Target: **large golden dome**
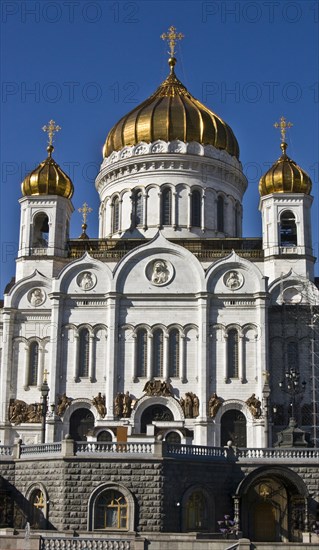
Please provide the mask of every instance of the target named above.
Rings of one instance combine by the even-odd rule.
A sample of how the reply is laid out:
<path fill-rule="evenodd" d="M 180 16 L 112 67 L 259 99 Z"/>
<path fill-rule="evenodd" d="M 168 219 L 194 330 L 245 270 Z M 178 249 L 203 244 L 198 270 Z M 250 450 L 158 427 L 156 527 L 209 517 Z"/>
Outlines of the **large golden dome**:
<path fill-rule="evenodd" d="M 26 176 L 21 185 L 22 193 L 25 196 L 40 195 L 58 195 L 69 199 L 72 197 L 74 189 L 72 181 L 69 177 L 52 158 L 53 146 L 49 145 L 47 148 L 48 156 L 44 161 L 40 163 L 38 167 Z"/>
<path fill-rule="evenodd" d="M 158 140 L 170 141 L 179 140 L 186 142 L 198 142 L 205 145 L 210 144 L 219 149 L 225 150 L 231 155 L 239 158 L 239 146 L 232 130 L 223 120 L 192 96 L 174 74 L 175 57 L 169 58 L 170 74 L 153 95 L 122 118 L 115 125 L 108 134 L 103 150 L 103 156 L 107 157 L 114 151 L 118 151 L 127 146 L 131 146 L 143 141 L 149 143 Z"/>
<path fill-rule="evenodd" d="M 273 165 L 261 178 L 259 184 L 259 192 L 261 196 L 264 196 L 273 193 L 299 193 L 310 194 L 312 186 L 312 182 L 310 176 L 291 159 L 286 155 L 287 143 L 281 143 L 282 154 L 278 160 Z"/>

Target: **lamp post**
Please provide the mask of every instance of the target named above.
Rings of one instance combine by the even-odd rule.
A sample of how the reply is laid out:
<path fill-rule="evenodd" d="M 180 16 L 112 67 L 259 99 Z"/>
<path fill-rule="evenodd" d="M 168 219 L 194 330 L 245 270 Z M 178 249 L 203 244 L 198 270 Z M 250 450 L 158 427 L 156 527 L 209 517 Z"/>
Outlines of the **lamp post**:
<path fill-rule="evenodd" d="M 48 409 L 48 401 L 49 387 L 47 381 L 47 375 L 49 374 L 47 370 L 45 370 L 43 374 L 43 381 L 40 389 L 41 393 L 42 400 L 41 407 L 41 443 L 45 443 L 46 419 L 46 417 Z"/>
<path fill-rule="evenodd" d="M 296 423 L 295 415 L 296 397 L 305 391 L 306 383 L 304 380 L 301 384 L 300 381 L 300 373 L 294 368 L 290 368 L 285 374 L 284 380 L 280 381 L 279 384 L 280 389 L 291 396 L 291 409 L 290 420 L 294 420 Z"/>

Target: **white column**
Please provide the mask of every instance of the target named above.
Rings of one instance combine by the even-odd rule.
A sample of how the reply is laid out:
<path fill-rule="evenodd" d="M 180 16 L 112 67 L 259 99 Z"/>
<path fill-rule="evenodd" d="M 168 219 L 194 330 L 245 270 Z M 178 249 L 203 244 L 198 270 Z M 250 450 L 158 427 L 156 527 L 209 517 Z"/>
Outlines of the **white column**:
<path fill-rule="evenodd" d="M 244 355 L 244 336 L 243 334 L 239 334 L 238 349 L 238 374 L 239 378 L 242 383 L 245 382 L 245 376 Z"/>
<path fill-rule="evenodd" d="M 174 230 L 176 230 L 177 226 L 177 193 L 178 192 L 174 191 L 172 193 L 172 225 Z"/>
<path fill-rule="evenodd" d="M 223 350 L 224 360 L 224 381 L 227 382 L 229 378 L 228 373 L 228 334 L 222 333 Z"/>
<path fill-rule="evenodd" d="M 198 338 L 198 395 L 200 407 L 199 406 L 200 413 L 199 417 L 202 418 L 207 416 L 208 386 L 207 357 L 207 347 L 209 344 L 207 341 L 207 329 L 208 325 L 207 321 L 208 317 L 207 299 L 207 295 L 202 294 L 198 300 L 198 325 L 199 329 Z M 199 444 L 207 444 L 207 441 L 203 441 Z M 201 437 L 204 437 L 203 433 Z"/>
<path fill-rule="evenodd" d="M 201 230 L 204 231 L 205 229 L 205 200 L 206 196 L 204 191 L 202 194 L 201 201 Z"/>
<path fill-rule="evenodd" d="M 117 378 L 117 360 L 118 338 L 118 300 L 116 295 L 108 297 L 107 325 L 108 327 L 108 334 L 107 357 L 106 363 L 107 367 L 105 392 L 107 409 L 107 419 L 113 419 L 114 397 L 115 389 L 115 382 Z"/>
<path fill-rule="evenodd" d="M 143 193 L 142 197 L 143 199 L 143 229 L 146 230 L 147 228 L 147 203 L 148 195 Z"/>
<path fill-rule="evenodd" d="M 119 198 L 119 232 L 123 231 L 122 230 L 122 209 L 123 199 L 121 198 Z"/>
<path fill-rule="evenodd" d="M 23 349 L 25 349 L 24 364 L 24 388 L 25 390 L 28 389 L 29 375 L 29 367 L 30 359 L 29 346 L 27 346 Z"/>
<path fill-rule="evenodd" d="M 10 393 L 10 378 L 7 373 L 12 372 L 12 341 L 14 321 L 14 313 L 7 309 L 3 309 L 3 344 L 2 363 L 0 373 L 0 430 L 3 426 L 3 430 L 0 436 L 2 444 L 10 444 L 9 435 L 9 430 L 7 431 L 5 426 L 9 407 Z"/>
<path fill-rule="evenodd" d="M 137 335 L 138 334 L 134 333 L 132 335 L 133 342 L 132 361 L 132 381 L 135 382 L 136 382 L 137 378 Z"/>
<path fill-rule="evenodd" d="M 179 366 L 180 378 L 181 382 L 186 382 L 186 364 L 185 360 L 186 354 L 186 337 L 183 333 L 181 336 L 180 334 L 180 349 Z"/>
<path fill-rule="evenodd" d="M 40 343 L 39 346 L 38 364 L 37 369 L 37 386 L 40 391 L 40 389 L 43 381 L 44 363 L 44 354 L 45 352 L 44 347 L 44 343 Z M 49 385 L 49 386 L 51 390 L 50 383 Z"/>
<path fill-rule="evenodd" d="M 149 333 L 147 337 L 148 341 L 147 342 L 147 379 L 150 380 L 153 378 L 152 365 L 153 345 L 153 335 Z"/>
<path fill-rule="evenodd" d="M 191 209 L 192 203 L 192 192 L 188 193 L 188 227 L 187 227 L 189 231 L 191 228 L 191 215 L 192 207 Z"/>
<path fill-rule="evenodd" d="M 161 209 L 162 197 L 162 193 L 160 190 L 158 193 L 158 220 L 157 227 L 160 228 L 162 224 L 161 223 L 161 215 L 162 207 Z"/>
<path fill-rule="evenodd" d="M 95 380 L 95 363 L 94 359 L 95 355 L 95 342 L 96 340 L 94 335 L 90 334 L 89 339 L 89 376 L 90 382 L 94 382 Z"/>
<path fill-rule="evenodd" d="M 74 381 L 77 382 L 79 381 L 79 335 L 78 333 L 74 333 L 74 343 L 75 347 L 74 360 Z"/>
<path fill-rule="evenodd" d="M 168 334 L 164 334 L 163 343 L 163 378 L 168 381 L 169 375 L 169 336 Z"/>

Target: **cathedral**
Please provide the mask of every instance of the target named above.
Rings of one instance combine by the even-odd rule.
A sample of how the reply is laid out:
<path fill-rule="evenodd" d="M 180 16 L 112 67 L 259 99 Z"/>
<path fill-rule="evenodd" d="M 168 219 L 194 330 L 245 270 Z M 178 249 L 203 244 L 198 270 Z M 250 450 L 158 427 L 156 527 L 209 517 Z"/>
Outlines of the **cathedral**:
<path fill-rule="evenodd" d="M 308 174 L 290 157 L 286 139 L 291 124 L 283 116 L 275 124 L 281 137 L 275 162 L 259 181 L 262 237 L 242 237 L 242 200 L 248 183 L 242 169 L 238 142 L 229 124 L 192 96 L 175 74 L 175 44 L 182 36 L 173 26 L 163 37 L 170 44 L 169 75 L 149 98 L 122 117 L 108 133 L 103 149 L 103 159 L 95 184 L 100 199 L 98 239 L 88 237 L 88 203 L 80 209 L 83 216 L 82 233 L 78 239 L 69 236 L 74 184 L 53 158 L 55 134 L 61 129 L 52 119 L 43 129 L 48 135 L 47 158 L 25 177 L 21 186 L 19 244 L 15 276 L 6 288 L 1 310 L 0 434 L 0 550 L 9 538 L 13 548 L 22 549 L 21 536 L 36 548 L 60 550 L 64 539 L 71 539 L 69 549 L 89 548 L 168 549 L 172 535 L 177 550 L 191 540 L 195 550 L 200 538 L 239 538 L 238 548 L 249 548 L 250 539 L 262 549 L 263 542 L 296 542 L 309 549 L 319 541 L 319 285 L 315 278 L 311 231 L 312 182 Z"/>

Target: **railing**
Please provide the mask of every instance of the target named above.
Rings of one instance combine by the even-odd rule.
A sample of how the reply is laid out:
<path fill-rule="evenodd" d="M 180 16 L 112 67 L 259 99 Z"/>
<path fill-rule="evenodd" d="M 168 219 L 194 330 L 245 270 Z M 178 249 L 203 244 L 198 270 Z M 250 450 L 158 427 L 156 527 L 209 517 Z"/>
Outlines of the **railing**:
<path fill-rule="evenodd" d="M 131 550 L 132 546 L 130 540 L 120 539 L 121 540 L 109 539 L 84 538 L 80 537 L 74 538 L 66 537 L 68 538 L 48 537 L 41 537 L 41 550 L 116 550 Z"/>
<path fill-rule="evenodd" d="M 60 441 L 55 443 L 50 443 L 34 445 L 21 445 L 20 454 L 21 455 L 34 455 L 43 454 L 60 453 L 62 449 L 62 445 Z"/>
<path fill-rule="evenodd" d="M 115 442 L 112 443 L 108 442 L 76 442 L 75 447 L 75 455 L 98 453 L 103 453 L 107 454 L 114 453 L 139 454 L 153 454 L 153 444 L 145 442 L 136 443 L 128 442 L 123 443 Z"/>
<path fill-rule="evenodd" d="M 228 456 L 228 448 L 214 447 L 200 446 L 177 444 L 167 444 L 165 454 L 167 456 L 181 457 L 182 456 L 188 457 L 193 456 L 199 457 L 220 458 L 224 458 Z"/>
<path fill-rule="evenodd" d="M 12 447 L 7 445 L 0 445 L 0 456 L 12 456 Z"/>
<path fill-rule="evenodd" d="M 311 460 L 318 459 L 319 461 L 319 448 L 260 448 L 241 448 L 236 450 L 236 457 L 239 459 L 277 459 L 281 460 L 286 459 L 292 460 L 311 459 Z"/>

